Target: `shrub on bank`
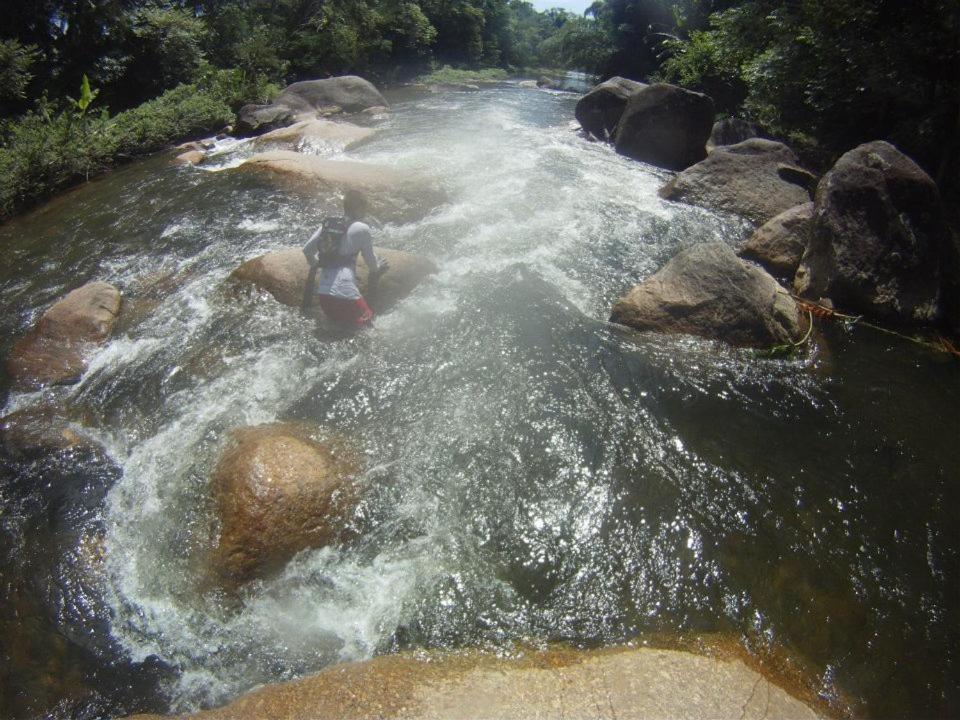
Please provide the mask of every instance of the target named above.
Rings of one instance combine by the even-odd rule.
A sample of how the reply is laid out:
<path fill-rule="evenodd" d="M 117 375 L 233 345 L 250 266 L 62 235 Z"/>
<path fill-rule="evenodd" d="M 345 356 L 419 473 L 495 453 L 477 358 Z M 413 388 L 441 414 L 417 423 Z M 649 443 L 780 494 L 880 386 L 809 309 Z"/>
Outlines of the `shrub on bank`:
<path fill-rule="evenodd" d="M 504 80 L 508 78 L 508 72 L 500 68 L 488 68 L 479 70 L 457 69 L 445 64 L 442 68 L 437 69 L 418 78 L 418 82 L 426 84 L 454 84 L 484 82 L 495 82 Z"/>
<path fill-rule="evenodd" d="M 278 90 L 259 78 L 250 81 L 238 70 L 216 70 L 208 72 L 197 82 L 178 86 L 154 99 L 111 118 L 79 111 L 75 108 L 55 109 L 43 100 L 35 110 L 3 126 L 0 150 L 0 219 L 5 219 L 71 185 L 104 171 L 123 159 L 157 151 L 173 142 L 214 132 L 233 121 L 236 108 L 248 102 L 267 102 Z"/>

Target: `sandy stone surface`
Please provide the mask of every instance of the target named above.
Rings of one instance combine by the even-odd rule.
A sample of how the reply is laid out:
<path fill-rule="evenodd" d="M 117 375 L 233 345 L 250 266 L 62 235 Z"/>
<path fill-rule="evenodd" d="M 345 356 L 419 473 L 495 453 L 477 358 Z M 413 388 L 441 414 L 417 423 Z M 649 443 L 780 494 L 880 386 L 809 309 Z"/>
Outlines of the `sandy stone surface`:
<path fill-rule="evenodd" d="M 383 222 L 411 222 L 421 219 L 447 199 L 441 189 L 423 178 L 402 170 L 386 166 L 358 162 L 326 159 L 316 156 L 288 150 L 274 150 L 253 155 L 238 167 L 239 171 L 260 171 L 286 184 L 290 189 L 303 191 L 312 196 L 325 192 L 333 194 L 352 189 L 365 193 L 369 199 L 372 215 Z"/>
<path fill-rule="evenodd" d="M 602 720 L 709 719 L 759 720 L 763 718 L 810 720 L 823 716 L 738 660 L 705 657 L 683 651 L 637 648 L 577 652 L 559 648 L 506 660 L 484 655 L 403 655 L 382 657 L 367 662 L 338 665 L 298 681 L 261 688 L 224 707 L 190 716 L 199 720 L 304 720 L 308 718 L 393 718 L 407 720 L 467 720 L 520 718 L 542 720 Z"/>
<path fill-rule="evenodd" d="M 260 136 L 255 141 L 256 145 L 281 144 L 295 146 L 303 142 L 329 145 L 338 149 L 347 150 L 352 149 L 375 134 L 373 129 L 361 127 L 350 123 L 318 119 L 299 122 L 287 127 L 277 129 Z"/>

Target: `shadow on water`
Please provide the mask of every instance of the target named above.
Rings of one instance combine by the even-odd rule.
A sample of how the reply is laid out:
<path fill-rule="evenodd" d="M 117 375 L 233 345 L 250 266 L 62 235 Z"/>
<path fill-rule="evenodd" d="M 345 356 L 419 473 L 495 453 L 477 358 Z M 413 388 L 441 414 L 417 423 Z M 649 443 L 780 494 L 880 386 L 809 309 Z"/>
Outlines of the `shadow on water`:
<path fill-rule="evenodd" d="M 567 132 L 574 97 L 507 87 L 398 99 L 388 120 L 354 157 L 436 175 L 452 200 L 419 223 L 381 228 L 377 243 L 433 257 L 441 270 L 368 332 L 341 338 L 259 293 L 230 293 L 223 280 L 244 258 L 304 241 L 334 199 L 288 196 L 258 176 L 170 167 L 163 156 L 120 169 L 0 228 L 0 295 L 3 301 L 1 357 L 48 303 L 88 279 L 107 279 L 123 289 L 126 319 L 77 386 L 29 394 L 8 393 L 6 412 L 43 402 L 78 412 L 105 451 L 61 450 L 27 458 L 6 453 L 0 471 L 0 603 L 0 716 L 102 717 L 140 710 L 186 711 L 224 701 L 252 687 L 401 647 L 502 647 L 517 640 L 595 645 L 659 634 L 730 633 L 758 655 L 782 651 L 813 673 L 813 691 L 827 698 L 843 694 L 867 717 L 950 716 L 960 712 L 957 486 L 960 387 L 956 365 L 880 336 L 827 328 L 814 357 L 770 362 L 712 342 L 632 333 L 604 322 L 613 300 L 682 247 L 708 238 L 737 242 L 746 230 L 738 220 L 660 201 L 655 193 L 665 177 Z M 281 573 L 253 584 L 228 603 L 198 580 L 216 528 L 206 480 L 230 427 L 292 419 L 310 421 L 350 438 L 368 458 L 367 493 L 354 519 L 358 533 L 340 546 L 299 554 Z"/>

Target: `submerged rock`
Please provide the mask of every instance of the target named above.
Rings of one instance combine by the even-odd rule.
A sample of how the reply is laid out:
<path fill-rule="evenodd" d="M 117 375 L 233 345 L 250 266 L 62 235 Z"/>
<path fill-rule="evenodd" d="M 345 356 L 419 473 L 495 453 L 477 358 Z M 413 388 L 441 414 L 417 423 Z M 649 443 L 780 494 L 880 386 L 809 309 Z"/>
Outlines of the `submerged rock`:
<path fill-rule="evenodd" d="M 59 453 L 68 453 L 89 456 L 106 457 L 106 452 L 101 445 L 86 434 L 80 426 L 69 419 L 63 409 L 48 405 L 26 407 L 0 419 L 0 446 L 7 456 L 16 460 L 30 460 Z"/>
<path fill-rule="evenodd" d="M 239 583 L 276 571 L 300 550 L 322 547 L 337 541 L 344 532 L 358 496 L 355 480 L 361 469 L 360 455 L 341 440 L 319 440 L 317 429 L 293 422 L 234 429 L 211 478 L 211 489 L 217 508 L 220 525 L 220 537 L 213 555 L 213 568 L 228 583 Z"/>
<path fill-rule="evenodd" d="M 798 340 L 802 333 L 801 315 L 794 300 L 767 272 L 738 258 L 730 247 L 722 243 L 702 243 L 681 252 L 650 278 L 633 288 L 614 305 L 610 320 L 641 330 L 694 335 L 724 341 L 738 346 L 768 347 Z"/>
<path fill-rule="evenodd" d="M 528 718 L 579 720 L 637 720 L 655 718 L 790 718 L 794 720 L 816 720 L 818 713 L 734 657 L 706 657 L 682 651 L 647 648 L 619 648 L 578 651 L 557 648 L 504 659 L 492 655 L 424 653 L 386 656 L 363 662 L 336 665 L 301 680 L 259 688 L 223 707 L 191 715 L 198 720 L 291 720 L 303 718 L 354 719 L 463 720 L 470 718 Z"/>
<path fill-rule="evenodd" d="M 231 279 L 247 282 L 267 291 L 283 304 L 298 308 L 303 306 L 308 282 L 315 282 L 315 276 L 301 248 L 297 247 L 273 251 L 245 262 L 231 274 Z M 389 262 L 389 269 L 380 277 L 375 289 L 369 288 L 369 272 L 361 255 L 358 259 L 357 270 L 358 287 L 374 311 L 379 313 L 388 309 L 411 293 L 424 278 L 437 271 L 436 266 L 429 260 L 401 251 L 375 247 L 374 251 L 378 258 Z M 310 303 L 316 302 L 312 291 L 307 297 Z"/>
<path fill-rule="evenodd" d="M 372 107 L 387 107 L 388 103 L 377 89 L 369 81 L 357 76 L 342 76 L 331 78 L 296 82 L 286 87 L 274 101 L 274 105 L 285 106 L 296 112 L 313 111 L 326 107 L 337 106 L 348 112 L 359 112 Z"/>
<path fill-rule="evenodd" d="M 774 275 L 781 278 L 792 280 L 808 244 L 814 212 L 813 202 L 796 206 L 774 217 L 755 231 L 738 253 L 743 258 L 757 262 Z"/>
<path fill-rule="evenodd" d="M 256 145 L 275 144 L 281 144 L 296 146 L 304 142 L 317 142 L 334 146 L 338 149 L 349 150 L 373 136 L 376 131 L 349 123 L 317 119 L 298 122 L 286 127 L 277 129 L 260 136 L 256 140 Z"/>
<path fill-rule="evenodd" d="M 932 323 L 939 319 L 943 268 L 949 255 L 951 238 L 943 217 L 939 192 L 935 183 L 919 166 L 889 143 L 878 141 L 859 146 L 842 156 L 820 182 L 816 194 L 813 232 L 795 279 L 795 288 L 800 295 L 812 298 L 829 297 L 841 308 L 873 317 L 903 323 Z"/>
<path fill-rule="evenodd" d="M 583 129 L 600 139 L 607 140 L 612 138 L 628 101 L 629 97 L 648 85 L 636 81 L 617 76 L 598 84 L 579 100 L 575 109 L 575 116 Z"/>
<path fill-rule="evenodd" d="M 48 309 L 29 333 L 15 343 L 7 360 L 7 370 L 15 390 L 31 390 L 50 385 L 75 383 L 86 369 L 85 353 L 109 338 L 116 324 L 121 304 L 119 289 L 105 282 L 92 282 L 72 291 Z"/>
<path fill-rule="evenodd" d="M 176 156 L 174 162 L 179 165 L 189 166 L 198 165 L 204 160 L 205 154 L 199 150 L 190 150 Z"/>
<path fill-rule="evenodd" d="M 640 89 L 630 95 L 616 129 L 615 148 L 618 153 L 665 169 L 682 170 L 707 157 L 705 146 L 713 125 L 714 113 L 713 101 L 708 96 L 664 83 L 658 83 Z"/>
<path fill-rule="evenodd" d="M 783 143 L 755 138 L 734 145 L 718 147 L 704 160 L 681 172 L 659 191 L 662 197 L 743 216 L 759 226 L 784 211 L 810 201 L 810 194 L 804 184 L 813 176 L 798 167 L 799 162 L 795 154 Z M 804 179 L 798 184 L 799 177 Z"/>
<path fill-rule="evenodd" d="M 352 189 L 363 191 L 368 197 L 373 215 L 382 221 L 407 222 L 420 219 L 445 200 L 443 191 L 433 184 L 412 174 L 394 168 L 364 163 L 325 159 L 312 155 L 278 150 L 254 155 L 238 167 L 242 171 L 260 171 L 288 181 L 312 194 L 324 189 L 336 192 Z"/>

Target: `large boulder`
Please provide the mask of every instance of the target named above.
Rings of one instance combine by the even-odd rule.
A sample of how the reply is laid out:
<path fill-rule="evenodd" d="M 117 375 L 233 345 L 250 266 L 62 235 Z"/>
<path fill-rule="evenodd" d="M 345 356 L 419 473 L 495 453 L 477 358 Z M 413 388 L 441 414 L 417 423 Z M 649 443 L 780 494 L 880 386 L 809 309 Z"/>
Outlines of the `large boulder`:
<path fill-rule="evenodd" d="M 256 139 L 256 145 L 283 145 L 296 148 L 304 144 L 326 146 L 338 150 L 350 150 L 371 137 L 376 133 L 373 129 L 361 127 L 350 123 L 316 119 L 303 121 L 265 133 Z"/>
<path fill-rule="evenodd" d="M 506 653 L 443 653 L 427 651 L 385 655 L 362 662 L 340 664 L 291 682 L 258 688 L 222 707 L 187 716 L 194 720 L 301 720 L 305 718 L 407 720 L 462 720 L 484 718 L 536 718 L 540 720 L 630 720 L 716 718 L 817 720 L 821 715 L 820 703 L 807 692 L 807 702 L 799 700 L 771 681 L 769 669 L 764 675 L 750 668 L 736 653 L 722 650 L 707 657 L 679 650 L 645 647 L 580 650 L 553 647 L 543 650 Z M 158 716 L 141 715 L 129 720 L 159 720 Z M 797 693 L 797 681 L 786 683 Z"/>
<path fill-rule="evenodd" d="M 640 330 L 693 335 L 725 341 L 738 346 L 767 347 L 796 341 L 805 329 L 797 305 L 785 290 L 765 271 L 738 258 L 730 247 L 722 243 L 702 243 L 681 252 L 650 278 L 633 288 L 613 306 L 611 320 Z"/>
<path fill-rule="evenodd" d="M 268 292 L 281 303 L 293 307 L 303 307 L 305 296 L 311 304 L 315 302 L 314 293 L 307 293 L 308 283 L 315 283 L 316 277 L 301 248 L 284 248 L 246 261 L 231 274 L 231 279 L 252 284 Z M 424 278 L 437 271 L 436 266 L 429 260 L 401 251 L 375 247 L 377 258 L 389 262 L 389 269 L 380 278 L 375 288 L 369 287 L 369 271 L 361 255 L 358 260 L 357 275 L 359 289 L 375 312 L 383 312 L 410 294 Z"/>
<path fill-rule="evenodd" d="M 846 153 L 824 177 L 817 188 L 813 232 L 795 279 L 795 289 L 801 295 L 812 298 L 828 297 L 843 309 L 898 323 L 931 323 L 939 319 L 943 268 L 949 256 L 951 239 L 943 215 L 939 193 L 935 183 L 919 166 L 889 143 L 878 141 L 862 145 Z"/>
<path fill-rule="evenodd" d="M 239 137 L 245 137 L 257 135 L 293 124 L 297 119 L 297 113 L 289 107 L 277 104 L 263 105 L 249 104 L 240 108 L 234 128 L 234 133 Z"/>
<path fill-rule="evenodd" d="M 648 85 L 618 76 L 609 79 L 595 86 L 577 102 L 575 116 L 581 127 L 599 139 L 606 140 L 612 138 L 630 96 Z"/>
<path fill-rule="evenodd" d="M 720 146 L 733 145 L 758 136 L 759 134 L 757 126 L 753 123 L 741 118 L 725 118 L 717 121 L 714 125 L 706 145 L 708 151 Z"/>
<path fill-rule="evenodd" d="M 372 107 L 386 107 L 388 103 L 377 89 L 369 82 L 357 76 L 343 76 L 332 78 L 297 82 L 286 87 L 274 101 L 274 104 L 287 107 L 297 112 L 313 111 L 326 107 L 337 106 L 348 112 L 359 112 Z"/>
<path fill-rule="evenodd" d="M 741 215 L 757 225 L 762 224 L 784 211 L 810 201 L 810 194 L 805 185 L 810 175 L 800 167 L 796 155 L 782 143 L 764 139 L 754 138 L 734 145 L 718 147 L 704 160 L 681 172 L 661 189 L 660 195 L 665 198 Z"/>
<path fill-rule="evenodd" d="M 706 157 L 705 144 L 710 135 L 714 119 L 714 103 L 708 96 L 671 85 L 659 83 L 639 89 L 630 95 L 616 129 L 615 148 L 618 153 L 660 167 L 673 170 L 682 170 Z"/>
<path fill-rule="evenodd" d="M 15 343 L 7 360 L 7 370 L 14 390 L 33 390 L 49 385 L 68 384 L 78 381 L 86 367 L 85 356 L 90 350 L 110 337 L 116 324 L 121 304 L 121 296 L 118 289 L 106 282 L 92 282 L 72 291 L 48 309 L 28 334 Z"/>
<path fill-rule="evenodd" d="M 446 198 L 440 188 L 408 172 L 385 166 L 356 162 L 325 159 L 317 156 L 290 151 L 278 150 L 253 155 L 238 167 L 239 171 L 261 171 L 315 197 L 318 191 L 341 192 L 350 189 L 360 190 L 368 196 L 372 215 L 384 222 L 409 222 L 421 219 Z"/>
<path fill-rule="evenodd" d="M 776 277 L 792 280 L 808 244 L 813 220 L 814 204 L 810 202 L 792 208 L 772 218 L 753 233 L 738 253 L 743 258 L 757 262 Z"/>
<path fill-rule="evenodd" d="M 320 439 L 317 428 L 295 423 L 278 423 L 231 430 L 225 449 L 211 476 L 211 489 L 220 521 L 220 536 L 213 554 L 213 570 L 227 583 L 239 583 L 276 571 L 300 550 L 322 547 L 338 541 L 344 534 L 358 497 L 357 477 L 361 470 L 360 454 L 340 439 Z"/>

